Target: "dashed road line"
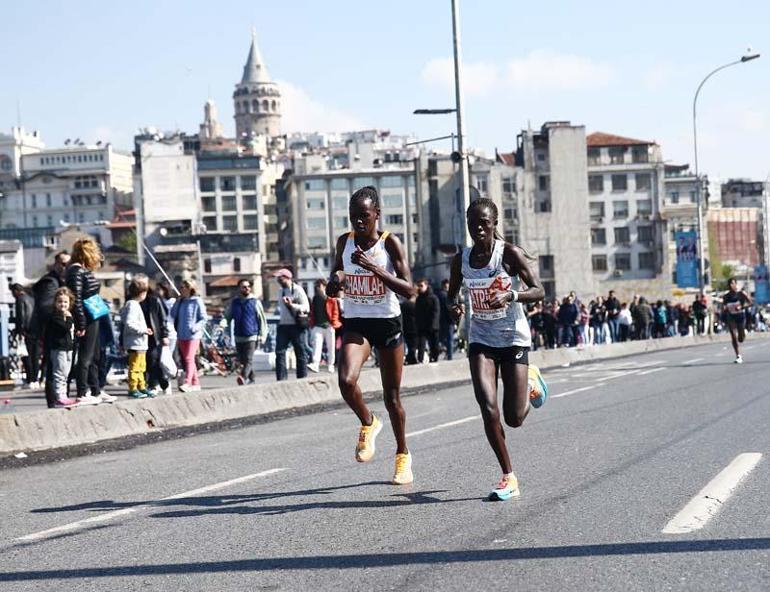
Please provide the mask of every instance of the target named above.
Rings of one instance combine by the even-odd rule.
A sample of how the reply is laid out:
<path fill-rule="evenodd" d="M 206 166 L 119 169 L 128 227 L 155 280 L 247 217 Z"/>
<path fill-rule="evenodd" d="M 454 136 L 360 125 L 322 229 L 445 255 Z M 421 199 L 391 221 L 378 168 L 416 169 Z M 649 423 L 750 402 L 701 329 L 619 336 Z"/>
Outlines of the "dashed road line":
<path fill-rule="evenodd" d="M 684 364 L 691 364 L 702 361 L 705 359 L 703 358 L 694 358 L 696 359 L 687 360 L 681 363 Z"/>
<path fill-rule="evenodd" d="M 432 427 L 407 433 L 405 437 L 411 437 L 419 435 L 452 426 L 458 425 L 469 422 L 474 420 L 481 419 L 481 415 L 475 415 L 437 425 Z"/>
<path fill-rule="evenodd" d="M 661 532 L 665 534 L 680 534 L 689 533 L 703 528 L 711 518 L 713 518 L 732 495 L 738 485 L 757 465 L 762 457 L 762 453 L 744 453 L 739 455 L 695 496 L 665 525 Z"/>

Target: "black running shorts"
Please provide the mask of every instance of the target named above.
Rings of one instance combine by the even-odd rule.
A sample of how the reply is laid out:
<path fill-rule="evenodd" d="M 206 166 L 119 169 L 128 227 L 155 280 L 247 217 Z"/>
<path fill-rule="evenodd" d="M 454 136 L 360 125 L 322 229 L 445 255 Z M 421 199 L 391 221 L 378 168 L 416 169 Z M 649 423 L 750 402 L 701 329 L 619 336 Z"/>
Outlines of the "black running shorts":
<path fill-rule="evenodd" d="M 387 349 L 397 347 L 403 342 L 402 325 L 402 321 L 401 316 L 389 318 L 346 318 L 344 321 L 344 331 L 346 336 L 352 334 L 357 334 L 363 337 L 369 342 L 371 346 L 380 349 Z"/>
<path fill-rule="evenodd" d="M 503 347 L 494 347 L 479 343 L 471 343 L 469 347 L 469 356 L 482 355 L 487 358 L 493 360 L 497 363 L 506 362 L 517 364 L 528 365 L 528 347 L 515 346 Z"/>

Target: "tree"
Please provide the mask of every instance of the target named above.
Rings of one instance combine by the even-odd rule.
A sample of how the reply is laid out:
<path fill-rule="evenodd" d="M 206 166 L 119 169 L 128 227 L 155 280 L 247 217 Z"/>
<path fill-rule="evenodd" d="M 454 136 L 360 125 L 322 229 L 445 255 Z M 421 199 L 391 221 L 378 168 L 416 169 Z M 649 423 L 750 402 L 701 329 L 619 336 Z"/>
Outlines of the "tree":
<path fill-rule="evenodd" d="M 138 256 L 137 245 L 137 236 L 133 233 L 127 233 L 122 236 L 115 244 L 121 248 L 131 253 L 131 256 L 135 257 Z"/>

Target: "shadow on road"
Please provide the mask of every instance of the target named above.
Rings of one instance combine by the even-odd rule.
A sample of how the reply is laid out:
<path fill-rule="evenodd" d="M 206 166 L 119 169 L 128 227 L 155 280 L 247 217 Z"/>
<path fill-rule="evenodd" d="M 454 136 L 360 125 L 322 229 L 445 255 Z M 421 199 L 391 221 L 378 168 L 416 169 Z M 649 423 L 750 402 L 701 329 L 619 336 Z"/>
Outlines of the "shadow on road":
<path fill-rule="evenodd" d="M 537 547 L 533 548 L 487 549 L 344 555 L 319 555 L 300 557 L 257 558 L 244 560 L 147 565 L 20 571 L 0 573 L 0 582 L 39 580 L 141 576 L 182 575 L 231 572 L 259 572 L 271 570 L 357 569 L 379 567 L 397 567 L 405 565 L 456 564 L 462 563 L 591 557 L 737 551 L 770 550 L 770 538 L 760 538 L 666 541 Z"/>

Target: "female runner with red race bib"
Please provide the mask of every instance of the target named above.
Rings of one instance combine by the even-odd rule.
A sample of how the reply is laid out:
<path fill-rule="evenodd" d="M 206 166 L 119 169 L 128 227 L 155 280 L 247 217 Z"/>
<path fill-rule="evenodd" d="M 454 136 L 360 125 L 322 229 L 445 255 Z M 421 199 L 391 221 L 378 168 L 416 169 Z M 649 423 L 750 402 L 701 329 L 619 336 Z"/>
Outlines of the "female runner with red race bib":
<path fill-rule="evenodd" d="M 522 425 L 531 405 L 540 408 L 547 396 L 547 388 L 537 368 L 528 364 L 528 352 L 531 345 L 531 335 L 523 303 L 541 301 L 545 294 L 539 279 L 528 263 L 528 257 L 523 250 L 497 237 L 498 212 L 495 203 L 488 199 L 477 199 L 471 203 L 467 211 L 467 225 L 474 245 L 457 254 L 452 262 L 447 304 L 450 314 L 457 320 L 463 313 L 463 306 L 456 301 L 462 283 L 469 292 L 471 308 L 469 340 L 469 361 L 475 397 L 480 407 L 487 438 L 497 457 L 504 476 L 489 495 L 490 500 L 503 501 L 519 495 L 518 483 L 512 471 L 497 401 L 497 376 L 501 374 L 503 385 L 503 415 L 506 424 L 514 428 Z"/>
<path fill-rule="evenodd" d="M 406 444 L 405 427 L 405 413 L 400 400 L 400 388 L 404 354 L 400 306 L 397 295 L 409 298 L 415 294 L 410 271 L 400 240 L 391 233 L 378 231 L 380 215 L 379 199 L 375 187 L 367 186 L 356 191 L 350 198 L 349 211 L 353 232 L 340 236 L 337 242 L 335 266 L 327 286 L 327 295 L 334 298 L 344 286 L 345 296 L 345 329 L 339 366 L 339 384 L 344 400 L 356 414 L 361 423 L 355 456 L 358 462 L 368 462 L 375 454 L 375 438 L 382 429 L 382 422 L 367 408 L 358 381 L 362 367 L 373 349 L 377 349 L 385 403 L 397 444 L 394 475 L 392 480 L 394 484 L 407 484 L 413 482 L 412 459 Z"/>

